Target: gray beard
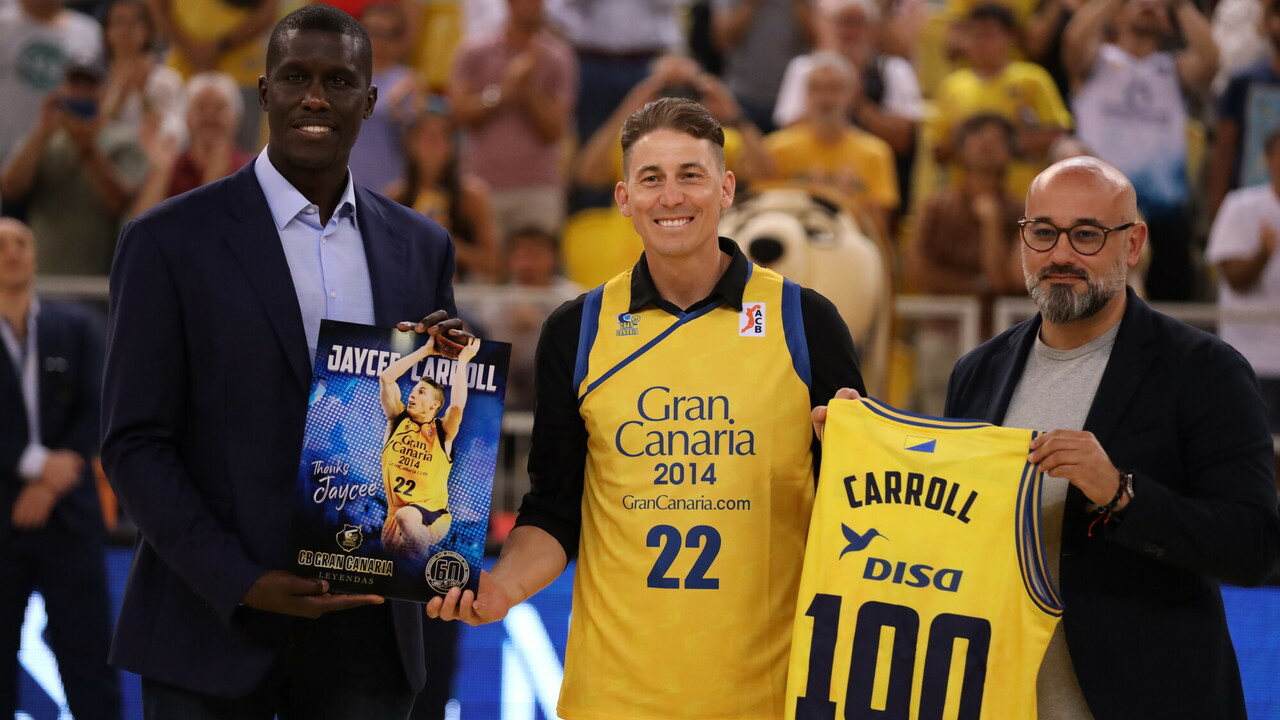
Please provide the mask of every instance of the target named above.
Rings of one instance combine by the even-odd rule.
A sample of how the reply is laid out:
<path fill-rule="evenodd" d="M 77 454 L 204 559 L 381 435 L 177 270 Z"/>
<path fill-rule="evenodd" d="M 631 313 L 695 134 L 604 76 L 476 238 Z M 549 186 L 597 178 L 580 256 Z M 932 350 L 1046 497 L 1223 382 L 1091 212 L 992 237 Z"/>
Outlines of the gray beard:
<path fill-rule="evenodd" d="M 1059 284 L 1050 286 L 1048 290 L 1043 290 L 1037 285 L 1029 288 L 1029 294 L 1039 309 L 1045 321 L 1052 324 L 1061 325 L 1089 318 L 1101 311 L 1115 294 L 1114 290 L 1110 291 L 1089 280 L 1085 293 L 1077 295 L 1069 286 Z"/>
<path fill-rule="evenodd" d="M 1099 313 L 1116 294 L 1124 289 L 1127 279 L 1127 265 L 1122 254 L 1106 275 L 1100 279 L 1089 277 L 1082 269 L 1046 266 L 1036 275 L 1028 273 L 1024 264 L 1024 275 L 1029 295 L 1040 311 L 1045 322 L 1057 325 L 1062 325 L 1090 318 Z M 1040 283 L 1043 276 L 1053 273 L 1073 271 L 1086 281 L 1085 293 L 1076 294 L 1070 285 L 1063 284 L 1051 284 L 1047 290 L 1041 288 Z"/>

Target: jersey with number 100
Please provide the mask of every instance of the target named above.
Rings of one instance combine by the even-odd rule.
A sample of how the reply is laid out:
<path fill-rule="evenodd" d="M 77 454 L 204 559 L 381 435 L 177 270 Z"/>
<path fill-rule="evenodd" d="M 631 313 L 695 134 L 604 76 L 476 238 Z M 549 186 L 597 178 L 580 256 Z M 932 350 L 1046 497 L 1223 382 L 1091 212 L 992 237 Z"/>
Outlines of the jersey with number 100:
<path fill-rule="evenodd" d="M 580 548 L 559 713 L 568 720 L 775 720 L 782 715 L 793 613 L 814 486 L 807 354 L 798 287 L 768 269 L 752 266 L 741 309 L 722 304 L 676 315 L 650 305 L 631 313 L 631 271 L 586 295 L 575 378 L 588 435 Z"/>
<path fill-rule="evenodd" d="M 1035 686 L 1040 663 L 1063 606 L 1047 574 L 1039 528 L 1041 474 L 1026 462 L 1033 431 L 905 414 L 870 399 L 830 402 L 825 430 L 823 466 L 811 522 L 795 622 L 787 695 L 787 720 L 888 719 L 1024 720 L 1036 717 Z"/>

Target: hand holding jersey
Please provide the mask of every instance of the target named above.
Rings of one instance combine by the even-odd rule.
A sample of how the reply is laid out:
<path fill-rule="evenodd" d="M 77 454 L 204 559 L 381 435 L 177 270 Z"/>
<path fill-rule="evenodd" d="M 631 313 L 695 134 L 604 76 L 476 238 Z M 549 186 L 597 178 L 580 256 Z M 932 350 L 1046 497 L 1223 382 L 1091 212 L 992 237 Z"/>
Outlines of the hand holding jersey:
<path fill-rule="evenodd" d="M 819 441 L 823 440 L 824 431 L 827 414 L 828 406 L 821 405 L 814 408 L 811 412 L 811 419 L 813 426 L 815 435 Z M 836 393 L 833 399 L 848 400 L 858 399 L 861 397 L 857 390 L 850 388 L 841 388 Z"/>
<path fill-rule="evenodd" d="M 830 432 L 809 531 L 794 630 L 785 717 L 806 719 L 869 716 L 990 718 L 1028 717 L 1034 714 L 1036 668 L 1061 611 L 1061 602 L 1046 575 L 1038 522 L 1041 476 L 1023 451 L 1034 432 L 986 424 L 910 415 L 868 399 L 854 401 L 833 399 L 822 430 Z"/>
<path fill-rule="evenodd" d="M 1120 471 L 1113 465 L 1093 434 L 1088 432 L 1056 429 L 1036 436 L 1030 444 L 1028 461 L 1039 466 L 1046 473 L 1067 480 L 1078 488 L 1098 507 L 1107 504 L 1116 493 Z M 815 435 L 822 441 L 827 414 L 827 405 L 813 408 L 812 415 Z M 836 395 L 834 399 L 859 399 L 858 391 L 843 387 Z M 1128 495 L 1123 495 L 1114 510 L 1122 511 L 1129 501 Z"/>
<path fill-rule="evenodd" d="M 1039 465 L 1042 471 L 1052 476 L 1064 479 L 1082 491 L 1094 506 L 1104 506 L 1116 498 L 1122 472 L 1113 464 L 1092 432 L 1056 429 L 1036 437 L 1032 442 L 1028 461 Z M 1129 495 L 1120 492 L 1114 511 L 1124 510 L 1129 501 Z"/>

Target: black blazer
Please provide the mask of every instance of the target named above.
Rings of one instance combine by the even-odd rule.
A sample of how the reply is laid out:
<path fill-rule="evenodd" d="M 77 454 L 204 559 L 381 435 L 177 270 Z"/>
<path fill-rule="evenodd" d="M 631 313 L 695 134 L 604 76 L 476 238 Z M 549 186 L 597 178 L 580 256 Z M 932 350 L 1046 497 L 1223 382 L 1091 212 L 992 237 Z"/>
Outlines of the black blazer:
<path fill-rule="evenodd" d="M 1062 531 L 1060 585 L 1065 604 L 1064 635 L 1084 695 L 1097 720 L 1147 718 L 1246 718 L 1237 661 L 1226 626 L 1218 581 L 1254 586 L 1262 582 L 1280 558 L 1280 528 L 1273 477 L 1272 443 L 1254 372 L 1238 352 L 1218 339 L 1154 311 L 1128 289 L 1126 308 L 1116 340 L 1083 429 L 1094 433 L 1116 467 L 1135 472 L 1135 497 L 1126 511 L 1090 539 L 1084 494 L 1069 488 Z M 959 361 L 949 382 L 946 415 L 1002 422 L 1041 323 L 1038 314 L 980 346 Z"/>
<path fill-rule="evenodd" d="M 294 485 L 301 448 L 312 363 L 287 261 L 252 161 L 234 175 L 162 203 L 129 224 L 121 234 L 111 279 L 108 342 L 103 398 L 103 462 L 109 478 L 140 534 L 111 652 L 111 663 L 146 677 L 212 695 L 243 696 L 261 680 L 284 645 L 291 618 L 237 606 L 250 585 L 266 570 L 287 567 Z M 378 326 L 419 319 L 440 308 L 456 316 L 453 296 L 454 248 L 446 232 L 425 217 L 362 188 L 356 188 L 357 217 L 368 262 Z M 420 605 L 393 601 L 391 609 L 406 676 L 415 693 L 425 681 Z"/>
<path fill-rule="evenodd" d="M 101 331 L 82 307 L 42 299 L 36 323 L 37 331 L 39 406 L 42 444 L 51 449 L 70 449 L 81 455 L 87 463 L 81 482 L 56 504 L 45 527 L 74 536 L 103 538 L 105 534 L 96 484 L 90 463 L 98 454 L 98 422 L 102 353 Z M 6 350 L 0 346 L 0 422 L 0 541 L 12 533 L 12 508 L 25 482 L 18 476 L 17 465 L 30 437 L 19 374 Z"/>

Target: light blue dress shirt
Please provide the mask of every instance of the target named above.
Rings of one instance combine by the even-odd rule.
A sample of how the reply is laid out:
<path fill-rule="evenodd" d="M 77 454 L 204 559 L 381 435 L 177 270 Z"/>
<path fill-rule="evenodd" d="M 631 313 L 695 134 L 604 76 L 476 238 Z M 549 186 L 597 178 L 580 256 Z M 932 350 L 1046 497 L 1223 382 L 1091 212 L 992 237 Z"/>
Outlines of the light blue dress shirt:
<path fill-rule="evenodd" d="M 280 174 L 270 161 L 265 148 L 255 160 L 254 172 L 263 190 L 282 243 L 298 299 L 311 358 L 316 354 L 320 319 L 327 319 L 366 324 L 374 324 L 374 305 L 367 260 L 357 219 L 353 178 L 348 170 L 346 186 L 337 208 L 327 224 L 321 226 L 317 206 L 309 201 Z"/>

